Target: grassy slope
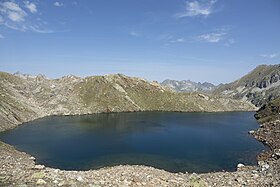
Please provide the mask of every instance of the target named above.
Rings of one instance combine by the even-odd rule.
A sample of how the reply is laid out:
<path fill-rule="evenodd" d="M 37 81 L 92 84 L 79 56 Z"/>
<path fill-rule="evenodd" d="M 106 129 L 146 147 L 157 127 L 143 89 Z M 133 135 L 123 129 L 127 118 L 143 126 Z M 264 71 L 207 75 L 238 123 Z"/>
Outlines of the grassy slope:
<path fill-rule="evenodd" d="M 23 122 L 47 115 L 66 115 L 83 114 L 105 112 L 110 112 L 159 110 L 164 111 L 229 111 L 254 110 L 252 106 L 244 102 L 216 97 L 212 97 L 196 93 L 176 93 L 168 90 L 156 83 L 151 83 L 139 78 L 128 77 L 120 74 L 114 75 L 88 77 L 84 79 L 72 76 L 64 77 L 60 79 L 49 80 L 41 76 L 34 78 L 22 78 L 6 73 L 0 73 L 0 79 L 1 83 L 0 90 L 1 91 L 0 98 L 1 109 L 0 110 L 0 130 L 11 128 Z"/>
<path fill-rule="evenodd" d="M 203 95 L 195 93 L 176 93 L 165 89 L 157 83 L 150 83 L 141 79 L 128 77 L 121 75 L 113 75 L 111 76 L 88 77 L 83 83 L 76 85 L 81 88 L 80 93 L 82 99 L 86 106 L 90 107 L 91 111 L 99 107 L 106 111 L 108 109 L 112 111 L 159 110 L 172 111 L 218 111 L 239 110 L 243 110 L 242 106 L 250 108 L 250 106 L 241 102 L 226 99 L 216 98 L 212 98 L 209 96 Z"/>

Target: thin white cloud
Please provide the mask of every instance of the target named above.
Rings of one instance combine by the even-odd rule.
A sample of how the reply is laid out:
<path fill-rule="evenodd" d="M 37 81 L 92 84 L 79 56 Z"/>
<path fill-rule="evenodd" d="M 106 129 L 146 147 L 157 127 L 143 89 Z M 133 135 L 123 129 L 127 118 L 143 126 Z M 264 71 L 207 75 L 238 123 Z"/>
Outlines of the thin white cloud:
<path fill-rule="evenodd" d="M 50 33 L 54 33 L 54 31 L 52 30 L 46 29 L 42 29 L 37 26 L 30 26 L 30 30 L 31 30 L 38 33 L 46 34 Z"/>
<path fill-rule="evenodd" d="M 237 42 L 236 41 L 236 40 L 231 38 L 229 39 L 227 39 L 224 44 L 224 46 L 229 47 Z"/>
<path fill-rule="evenodd" d="M 164 42 L 162 47 L 165 48 L 170 46 L 176 43 L 182 43 L 186 42 L 185 38 L 179 36 L 175 36 L 171 34 L 162 34 L 158 36 L 157 39 L 158 40 L 162 41 L 163 42 Z"/>
<path fill-rule="evenodd" d="M 28 1 L 24 1 L 24 4 L 27 9 L 32 13 L 36 13 L 37 12 L 37 8 L 36 4 L 32 3 Z"/>
<path fill-rule="evenodd" d="M 54 6 L 59 7 L 63 6 L 63 3 L 58 2 L 54 2 L 53 6 L 54 4 Z"/>
<path fill-rule="evenodd" d="M 3 24 L 4 24 L 4 20 L 2 16 L 0 14 L 0 25 Z M 1 11 L 0 10 L 0 12 L 1 12 Z"/>
<path fill-rule="evenodd" d="M 186 9 L 184 13 L 182 13 L 176 14 L 176 17 L 180 18 L 185 17 L 202 16 L 206 16 L 206 17 L 213 13 L 214 9 L 213 11 L 214 4 L 218 1 L 217 0 L 203 1 L 195 0 L 193 1 L 186 1 Z"/>
<path fill-rule="evenodd" d="M 170 34 L 162 34 L 158 36 L 158 40 L 169 41 L 174 39 L 174 36 Z"/>
<path fill-rule="evenodd" d="M 4 24 L 7 28 L 23 32 L 25 32 L 29 29 L 28 28 L 24 23 L 20 24 L 13 22 L 5 22 Z"/>
<path fill-rule="evenodd" d="M 133 31 L 132 30 L 129 34 L 132 36 L 137 37 L 139 37 L 141 34 L 137 32 Z"/>
<path fill-rule="evenodd" d="M 224 39 L 226 34 L 225 32 L 218 32 L 216 33 L 211 33 L 203 34 L 198 36 L 198 39 L 201 40 L 212 43 L 217 43 Z"/>
<path fill-rule="evenodd" d="M 29 1 L 23 1 L 23 3 L 15 3 L 17 2 L 13 0 L 9 0 L 11 1 L 0 2 L 0 25 L 2 25 L 10 29 L 11 29 L 23 32 L 30 31 L 40 33 L 51 33 L 54 31 L 45 28 L 46 26 L 43 21 L 35 17 L 34 19 L 35 14 L 33 15 L 31 14 L 38 12 L 37 7 L 35 4 Z M 26 11 L 23 9 L 26 8 Z"/>
<path fill-rule="evenodd" d="M 1 14 L 7 16 L 11 21 L 16 22 L 22 22 L 24 21 L 27 14 L 19 5 L 13 2 L 5 2 L 0 4 L 0 10 Z"/>
<path fill-rule="evenodd" d="M 176 39 L 171 41 L 171 43 L 181 43 L 185 42 L 185 39 L 183 38 L 178 38 Z"/>
<path fill-rule="evenodd" d="M 0 35 L 0 39 L 1 39 L 5 38 L 1 33 Z"/>
<path fill-rule="evenodd" d="M 269 54 L 263 54 L 261 55 L 262 57 L 271 59 L 275 58 L 280 54 L 278 53 L 273 53 Z"/>

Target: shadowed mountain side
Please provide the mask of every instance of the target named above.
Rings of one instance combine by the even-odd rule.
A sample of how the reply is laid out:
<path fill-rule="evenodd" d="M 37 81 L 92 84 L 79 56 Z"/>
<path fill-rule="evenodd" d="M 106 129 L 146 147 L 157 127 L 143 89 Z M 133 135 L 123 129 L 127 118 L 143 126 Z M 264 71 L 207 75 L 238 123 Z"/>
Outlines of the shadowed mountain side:
<path fill-rule="evenodd" d="M 260 122 L 262 123 L 271 121 L 280 120 L 280 97 L 276 99 L 267 103 L 260 108 L 255 115 L 256 119 Z"/>

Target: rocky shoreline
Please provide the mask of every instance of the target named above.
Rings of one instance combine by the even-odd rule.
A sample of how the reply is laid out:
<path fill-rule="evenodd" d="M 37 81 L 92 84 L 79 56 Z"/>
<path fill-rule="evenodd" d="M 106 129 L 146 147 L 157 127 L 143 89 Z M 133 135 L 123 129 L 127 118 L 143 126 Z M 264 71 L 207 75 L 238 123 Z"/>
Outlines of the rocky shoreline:
<path fill-rule="evenodd" d="M 151 83 L 142 79 L 129 77 L 122 75 L 115 75 L 88 77 L 83 79 L 73 76 L 69 76 L 58 79 L 51 80 L 41 76 L 33 77 L 22 77 L 0 72 L 0 131 L 11 129 L 25 122 L 51 115 L 77 115 L 106 112 L 141 111 L 153 111 L 157 110 L 189 112 L 200 111 L 214 112 L 233 111 L 251 111 L 257 108 L 248 102 L 240 101 L 197 93 L 175 93 L 155 83 Z M 219 186 L 280 186 L 279 170 L 280 166 L 279 151 L 280 128 L 279 113 L 279 102 L 264 108 L 260 118 L 267 118 L 273 114 L 273 120 L 263 123 L 259 129 L 251 132 L 255 138 L 270 146 L 271 151 L 259 155 L 259 166 L 246 166 L 239 164 L 236 172 L 221 172 L 201 174 L 173 173 L 145 166 L 118 166 L 86 171 L 68 171 L 37 165 L 33 156 L 17 150 L 13 147 L 0 141 L 0 186 L 115 186 Z"/>
<path fill-rule="evenodd" d="M 267 122 L 261 125 L 258 130 L 251 132 L 255 138 L 269 146 L 271 150 L 265 153 L 260 154 L 258 158 L 258 166 L 245 166 L 242 164 L 237 165 L 237 171 L 233 172 L 221 172 L 201 174 L 189 173 L 173 173 L 147 166 L 130 165 L 109 167 L 96 170 L 82 171 L 68 171 L 46 167 L 42 165 L 36 165 L 34 156 L 16 150 L 13 146 L 0 142 L 0 182 L 1 186 L 84 186 L 280 186 L 280 156 L 279 152 L 280 144 L 279 136 L 280 128 L 280 120 L 271 122 Z"/>

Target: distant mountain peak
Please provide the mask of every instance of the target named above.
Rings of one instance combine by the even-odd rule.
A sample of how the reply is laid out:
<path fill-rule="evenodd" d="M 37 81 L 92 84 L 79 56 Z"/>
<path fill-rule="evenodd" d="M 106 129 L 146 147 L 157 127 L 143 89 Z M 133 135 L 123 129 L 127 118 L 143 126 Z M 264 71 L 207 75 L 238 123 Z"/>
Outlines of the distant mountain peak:
<path fill-rule="evenodd" d="M 201 92 L 208 93 L 212 91 L 216 86 L 214 84 L 207 82 L 202 83 L 198 82 L 196 82 L 189 80 L 180 80 L 182 81 L 167 79 L 160 84 L 163 86 L 171 88 L 176 91 L 179 92 Z"/>
<path fill-rule="evenodd" d="M 33 76 L 29 74 L 22 73 L 18 71 L 17 72 L 12 75 L 14 75 L 21 78 L 26 78 L 24 79 L 29 78 L 34 78 L 37 76 Z"/>

